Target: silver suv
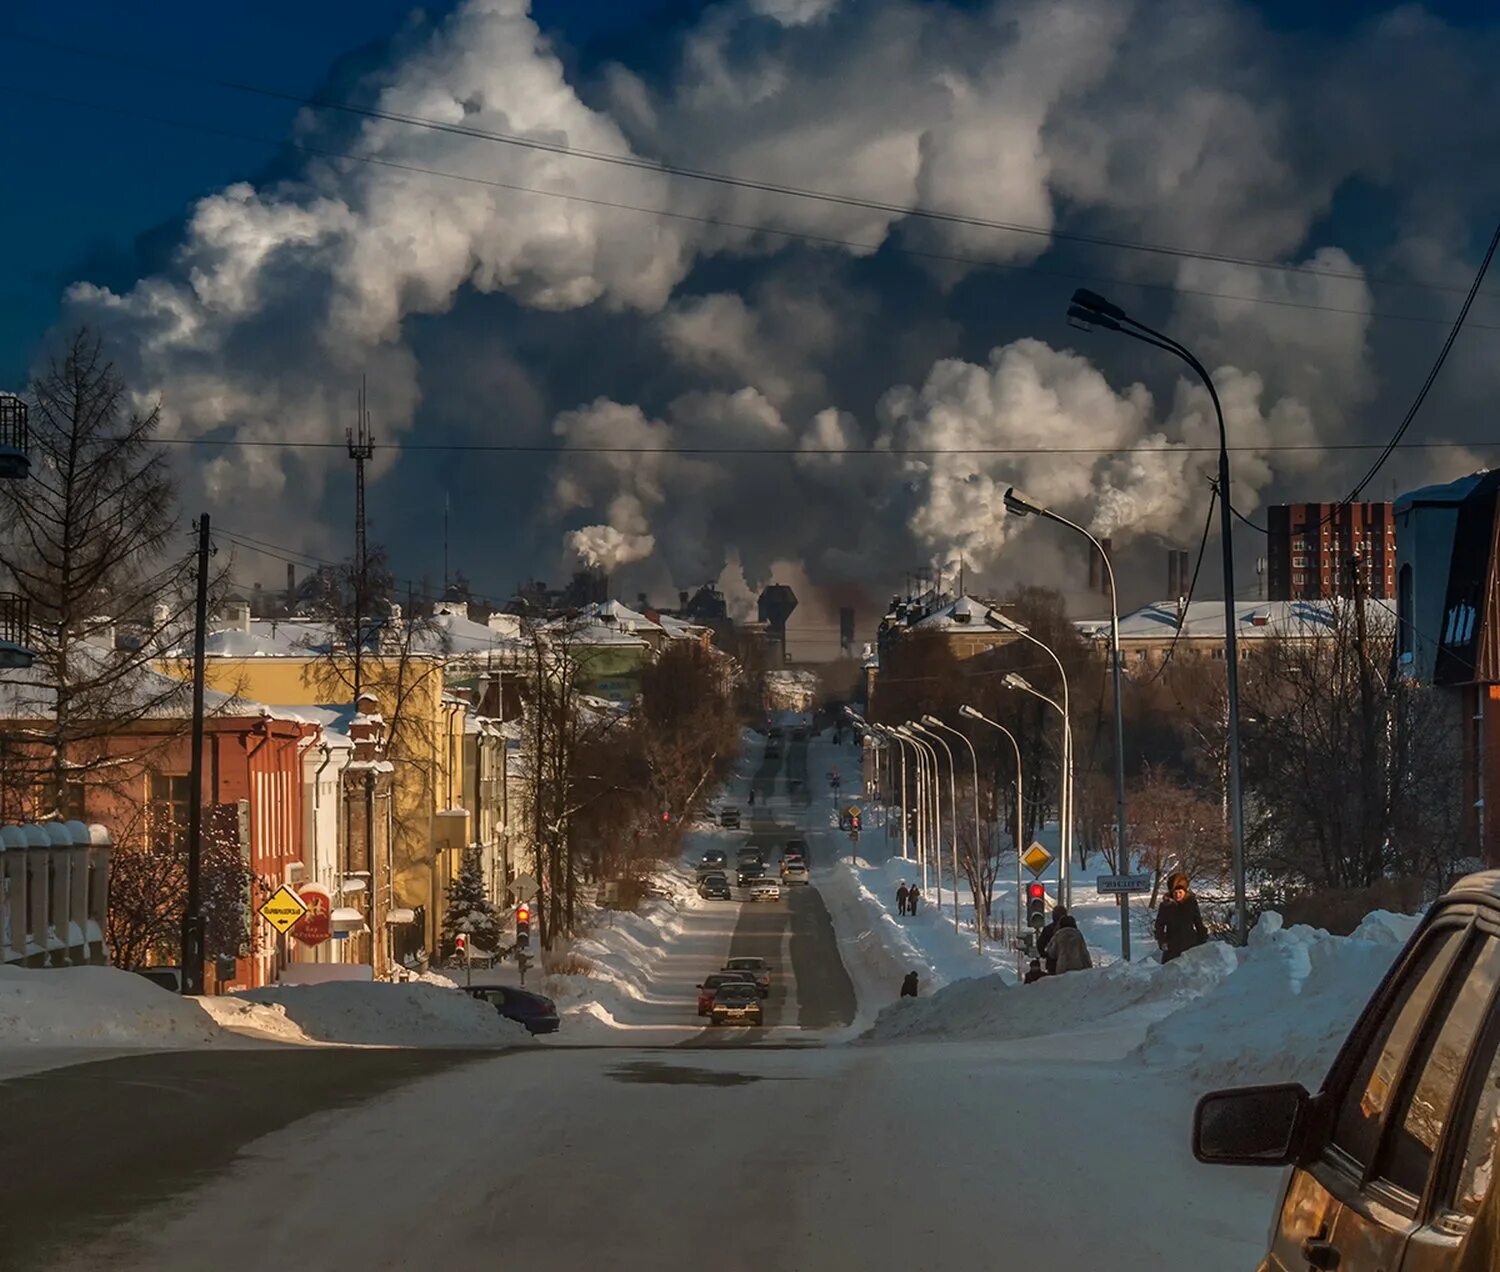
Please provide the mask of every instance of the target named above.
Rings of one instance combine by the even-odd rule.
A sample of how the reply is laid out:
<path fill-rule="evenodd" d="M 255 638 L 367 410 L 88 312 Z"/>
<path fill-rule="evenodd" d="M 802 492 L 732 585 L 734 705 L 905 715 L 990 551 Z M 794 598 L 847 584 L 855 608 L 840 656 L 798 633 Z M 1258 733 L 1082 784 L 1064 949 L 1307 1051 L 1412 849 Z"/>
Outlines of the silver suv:
<path fill-rule="evenodd" d="M 1263 1270 L 1337 1269 L 1346 1272 L 1415 1272 L 1500 1267 L 1500 1250 L 1488 1248 L 1500 1228 L 1500 1195 L 1488 1196 L 1500 1159 L 1496 1149 L 1500 1098 L 1500 871 L 1488 871 L 1462 880 L 1433 907 L 1363 1011 L 1316 1096 L 1297 1083 L 1212 1092 L 1198 1101 L 1192 1143 L 1198 1161 L 1220 1164 L 1290 1166 Z"/>

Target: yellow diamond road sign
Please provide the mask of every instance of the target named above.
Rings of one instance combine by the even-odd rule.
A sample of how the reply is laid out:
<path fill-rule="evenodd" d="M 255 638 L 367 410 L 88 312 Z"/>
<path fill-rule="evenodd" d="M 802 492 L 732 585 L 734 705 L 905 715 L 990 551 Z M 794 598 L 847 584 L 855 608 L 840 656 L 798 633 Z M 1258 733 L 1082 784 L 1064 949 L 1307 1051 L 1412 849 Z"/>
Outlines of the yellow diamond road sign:
<path fill-rule="evenodd" d="M 1039 843 L 1034 841 L 1022 855 L 1021 862 L 1034 877 L 1038 877 L 1053 860 L 1053 854 Z"/>
<path fill-rule="evenodd" d="M 259 912 L 261 916 L 280 932 L 284 934 L 301 918 L 308 908 L 296 893 L 286 885 L 282 885 L 261 907 Z"/>

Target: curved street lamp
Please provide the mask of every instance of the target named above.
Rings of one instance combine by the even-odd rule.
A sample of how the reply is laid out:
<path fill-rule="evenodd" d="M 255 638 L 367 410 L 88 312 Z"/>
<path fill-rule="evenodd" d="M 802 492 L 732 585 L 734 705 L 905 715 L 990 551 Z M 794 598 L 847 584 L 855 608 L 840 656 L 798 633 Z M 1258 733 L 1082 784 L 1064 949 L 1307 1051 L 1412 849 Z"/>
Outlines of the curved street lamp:
<path fill-rule="evenodd" d="M 1003 734 L 1010 742 L 1014 752 L 1016 770 L 1015 823 L 1013 838 L 1016 856 L 1016 894 L 1017 932 L 1018 938 L 1024 927 L 1024 888 L 1021 863 L 1023 828 L 1023 781 L 1021 751 L 1017 740 L 1012 732 L 1003 725 L 987 717 L 968 704 L 960 706 L 960 714 L 969 719 L 985 724 Z M 1021 956 L 1018 948 L 1018 975 L 1021 971 Z"/>
<path fill-rule="evenodd" d="M 1228 706 L 1228 775 L 1237 936 L 1242 945 L 1248 939 L 1239 722 L 1238 663 L 1234 606 L 1235 598 L 1233 563 L 1231 489 L 1226 424 L 1216 388 L 1206 368 L 1185 346 L 1134 318 L 1101 295 L 1086 289 L 1075 290 L 1068 312 L 1069 322 L 1085 331 L 1097 327 L 1113 331 L 1172 354 L 1192 369 L 1206 387 L 1215 411 L 1220 441 L 1217 489 L 1221 516 L 1221 546 L 1224 589 L 1225 643 Z M 1118 636 L 1115 632 L 1116 658 L 1118 663 Z"/>
<path fill-rule="evenodd" d="M 932 837 L 922 858 L 922 890 L 925 895 L 928 885 L 928 866 L 935 852 L 940 852 L 942 827 L 940 802 L 936 798 L 937 789 L 936 776 L 937 760 L 935 748 L 912 732 L 907 724 L 897 728 L 898 733 L 913 744 L 918 755 L 919 827 L 925 819 L 931 818 Z M 939 858 L 936 873 L 937 905 L 941 910 L 943 892 Z"/>
<path fill-rule="evenodd" d="M 906 800 L 907 785 L 906 762 L 906 744 L 892 733 L 888 726 L 880 725 L 871 725 L 872 731 L 884 739 L 888 746 L 894 741 L 896 754 L 900 766 L 899 773 L 901 836 L 901 856 L 903 860 L 911 860 L 909 850 L 908 806 Z M 889 830 L 889 807 L 887 802 L 887 830 Z"/>
<path fill-rule="evenodd" d="M 970 752 L 974 775 L 972 791 L 973 800 L 974 848 L 977 863 L 981 849 L 982 836 L 978 794 L 979 776 L 977 756 L 973 743 L 964 733 L 948 725 L 933 715 L 923 714 L 922 721 L 934 729 L 940 729 L 952 734 L 964 742 Z M 982 953 L 984 916 L 979 913 L 979 898 L 974 896 L 977 951 Z M 955 809 L 954 815 L 956 840 L 957 814 Z M 956 847 L 955 849 L 955 879 L 957 868 Z"/>
<path fill-rule="evenodd" d="M 1059 890 L 1061 903 L 1070 904 L 1072 834 L 1069 822 L 1073 806 L 1073 781 L 1071 724 L 1064 706 L 1038 690 L 1018 673 L 1007 673 L 1001 680 L 1005 687 L 1027 693 L 1052 707 L 1061 717 L 1063 726 L 1062 771 L 1059 800 L 1060 834 Z"/>
<path fill-rule="evenodd" d="M 958 849 L 958 821 L 956 793 L 956 765 L 952 749 L 946 741 L 934 731 L 919 723 L 913 723 L 911 727 L 944 749 L 950 764 L 950 841 L 953 876 L 952 896 L 955 934 L 959 933 L 960 923 L 958 897 L 959 862 Z M 941 868 L 941 856 L 939 855 L 939 875 Z"/>

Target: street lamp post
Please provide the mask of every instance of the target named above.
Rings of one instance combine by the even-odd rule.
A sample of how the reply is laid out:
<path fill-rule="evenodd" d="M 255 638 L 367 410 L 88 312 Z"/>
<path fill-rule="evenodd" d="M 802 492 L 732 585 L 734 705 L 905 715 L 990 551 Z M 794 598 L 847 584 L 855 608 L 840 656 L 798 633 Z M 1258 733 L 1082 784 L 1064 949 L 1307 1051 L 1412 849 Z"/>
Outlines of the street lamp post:
<path fill-rule="evenodd" d="M 942 828 L 941 809 L 937 785 L 937 761 L 936 750 L 912 731 L 909 723 L 900 727 L 901 734 L 914 744 L 919 758 L 919 806 L 925 805 L 925 815 L 931 819 L 932 838 L 922 864 L 923 874 L 923 893 L 927 888 L 928 863 L 931 859 L 935 867 L 936 903 L 940 911 L 942 905 L 943 891 L 941 875 L 941 838 Z M 919 810 L 919 822 L 924 814 Z"/>
<path fill-rule="evenodd" d="M 1003 725 L 987 717 L 971 706 L 965 705 L 960 707 L 960 715 L 987 725 L 1004 735 L 1010 742 L 1014 751 L 1016 776 L 1015 817 L 1013 840 L 1016 856 L 1016 902 L 1017 920 L 1016 933 L 1019 975 L 1021 971 L 1020 937 L 1024 926 L 1024 889 L 1021 860 L 1023 832 L 1023 782 L 1021 753 L 1019 745 L 1013 733 Z"/>
<path fill-rule="evenodd" d="M 1233 523 L 1226 423 L 1216 388 L 1206 368 L 1185 346 L 1128 315 L 1124 310 L 1091 290 L 1075 290 L 1068 312 L 1069 321 L 1085 329 L 1103 327 L 1165 351 L 1180 359 L 1196 373 L 1206 387 L 1215 411 L 1220 440 L 1217 491 L 1220 507 L 1222 564 L 1224 589 L 1225 645 L 1228 709 L 1228 756 L 1232 853 L 1237 933 L 1241 945 L 1248 939 L 1239 722 L 1238 668 L 1232 535 Z M 1118 636 L 1116 627 L 1115 640 L 1118 663 Z"/>
<path fill-rule="evenodd" d="M 1062 876 L 1065 894 L 1062 899 L 1064 905 L 1071 906 L 1072 862 L 1076 825 L 1074 760 L 1071 730 L 1071 720 L 1068 678 L 1062 662 L 1054 650 L 1035 636 L 1023 625 L 996 611 L 991 611 L 986 619 L 1042 650 L 1051 660 L 1058 671 L 1062 690 L 1062 711 L 1065 723 L 1065 741 L 1064 768 L 1066 774 L 1064 808 L 1059 811 L 1062 822 L 1060 841 L 1063 852 Z"/>
<path fill-rule="evenodd" d="M 884 739 L 889 746 L 893 741 L 896 745 L 896 757 L 899 764 L 899 801 L 901 825 L 901 856 L 903 860 L 911 861 L 909 849 L 909 825 L 907 797 L 907 774 L 906 747 L 887 725 L 871 725 L 871 730 Z M 889 807 L 887 803 L 887 828 L 889 823 Z"/>
<path fill-rule="evenodd" d="M 1061 793 L 1059 799 L 1061 817 L 1064 808 L 1070 816 L 1073 803 L 1073 781 L 1071 723 L 1063 706 L 1038 690 L 1019 674 L 1009 673 L 1003 677 L 1002 684 L 1009 688 L 1027 693 L 1050 706 L 1061 715 L 1063 726 L 1062 768 Z M 1065 905 L 1071 904 L 1068 884 L 1071 873 L 1070 853 L 1072 841 L 1071 834 L 1060 835 L 1059 902 Z"/>
<path fill-rule="evenodd" d="M 953 877 L 952 893 L 955 934 L 960 931 L 960 923 L 958 896 L 959 864 L 958 847 L 958 820 L 956 790 L 956 766 L 952 749 L 946 741 L 934 731 L 919 723 L 913 723 L 911 727 L 930 739 L 946 753 L 950 766 L 950 842 Z M 941 867 L 941 859 L 939 855 L 939 871 Z"/>
<path fill-rule="evenodd" d="M 1017 516 L 1036 515 L 1069 528 L 1086 538 L 1103 560 L 1110 591 L 1111 641 L 1111 667 L 1114 703 L 1117 870 L 1127 874 L 1129 867 L 1123 737 L 1122 668 L 1119 639 L 1119 611 L 1117 589 L 1112 563 L 1102 544 L 1085 528 L 1050 510 L 1011 487 L 1004 497 L 1007 510 Z M 1122 958 L 1129 962 L 1129 923 L 1128 894 L 1120 893 L 1119 898 L 1121 925 Z"/>
<path fill-rule="evenodd" d="M 941 729 L 958 737 L 969 749 L 973 766 L 973 785 L 972 789 L 973 805 L 974 847 L 977 864 L 981 850 L 982 833 L 979 810 L 978 787 L 979 777 L 976 751 L 971 740 L 962 732 L 951 727 L 932 715 L 923 715 L 922 721 L 935 729 Z M 983 928 L 986 915 L 981 915 L 979 908 L 979 898 L 974 895 L 977 952 L 983 953 Z M 954 817 L 956 838 L 957 816 L 955 808 Z M 955 855 L 955 872 L 957 867 Z"/>

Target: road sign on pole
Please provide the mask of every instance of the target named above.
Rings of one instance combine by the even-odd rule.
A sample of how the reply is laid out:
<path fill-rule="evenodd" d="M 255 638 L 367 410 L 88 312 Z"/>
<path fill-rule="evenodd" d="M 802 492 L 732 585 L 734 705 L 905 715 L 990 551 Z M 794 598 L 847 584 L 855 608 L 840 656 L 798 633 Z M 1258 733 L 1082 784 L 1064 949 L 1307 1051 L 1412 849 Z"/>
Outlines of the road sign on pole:
<path fill-rule="evenodd" d="M 1034 877 L 1039 877 L 1053 859 L 1053 854 L 1038 842 L 1034 841 L 1021 856 L 1021 863 Z"/>
<path fill-rule="evenodd" d="M 1133 873 L 1135 874 L 1105 875 L 1096 877 L 1096 890 L 1100 895 L 1142 893 L 1151 892 L 1154 877 L 1149 873 Z"/>
<path fill-rule="evenodd" d="M 308 907 L 291 887 L 283 885 L 264 902 L 259 911 L 260 915 L 280 933 L 284 934 L 306 914 Z"/>

